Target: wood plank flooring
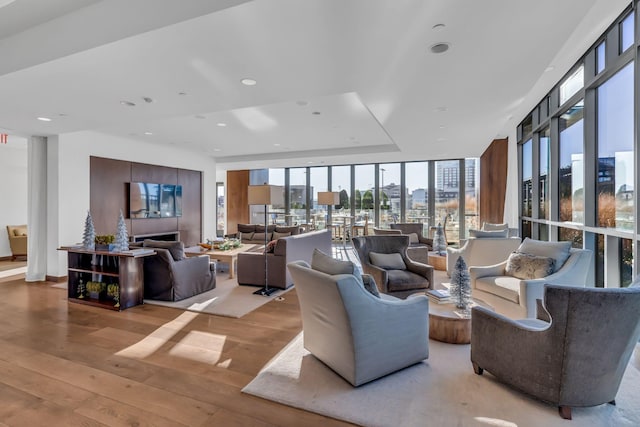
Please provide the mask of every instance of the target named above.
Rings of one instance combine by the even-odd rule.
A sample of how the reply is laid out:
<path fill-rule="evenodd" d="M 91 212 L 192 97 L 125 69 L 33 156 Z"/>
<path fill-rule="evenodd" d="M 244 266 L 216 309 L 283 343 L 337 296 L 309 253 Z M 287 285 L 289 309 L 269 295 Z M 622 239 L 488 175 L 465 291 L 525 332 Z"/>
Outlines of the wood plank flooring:
<path fill-rule="evenodd" d="M 27 283 L 22 279 L 11 278 L 0 282 L 0 426 L 312 426 L 345 426 L 350 424 L 241 393 L 241 389 L 258 373 L 261 368 L 302 330 L 296 290 L 289 291 L 284 302 L 272 301 L 240 319 L 187 312 L 159 306 L 145 305 L 118 312 L 66 302 L 66 290 L 51 287 L 52 283 Z"/>

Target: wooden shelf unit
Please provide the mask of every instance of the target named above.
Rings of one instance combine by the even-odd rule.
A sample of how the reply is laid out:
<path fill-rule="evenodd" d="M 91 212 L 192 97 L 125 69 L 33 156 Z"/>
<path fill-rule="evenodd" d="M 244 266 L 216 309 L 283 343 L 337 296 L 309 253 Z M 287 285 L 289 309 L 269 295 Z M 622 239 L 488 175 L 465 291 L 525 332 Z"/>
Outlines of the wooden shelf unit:
<path fill-rule="evenodd" d="M 92 251 L 74 247 L 61 247 L 60 249 L 68 252 L 68 301 L 88 305 L 115 310 L 123 310 L 143 303 L 144 286 L 143 269 L 143 257 L 156 254 L 155 252 L 140 254 L 100 251 Z M 82 297 L 77 293 L 81 281 L 86 285 L 89 281 L 105 283 L 106 285 L 113 284 L 119 284 L 119 307 L 115 306 L 116 302 L 104 292 L 97 298 L 91 298 L 87 289 Z"/>

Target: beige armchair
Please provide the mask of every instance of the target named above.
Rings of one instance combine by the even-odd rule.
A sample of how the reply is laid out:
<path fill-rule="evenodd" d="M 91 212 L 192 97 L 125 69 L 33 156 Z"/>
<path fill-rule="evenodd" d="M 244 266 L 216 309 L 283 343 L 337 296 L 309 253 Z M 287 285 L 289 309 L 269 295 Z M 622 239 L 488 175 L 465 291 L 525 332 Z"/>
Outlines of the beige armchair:
<path fill-rule="evenodd" d="M 457 248 L 447 247 L 447 275 L 450 277 L 458 258 L 462 257 L 468 267 L 475 266 L 484 266 L 493 265 L 501 262 L 508 258 L 510 254 L 518 248 L 521 242 L 520 238 L 516 237 L 511 238 L 507 237 L 498 238 L 486 237 L 478 237 L 474 238 L 469 238 L 461 248 Z"/>
<path fill-rule="evenodd" d="M 7 225 L 8 238 L 10 246 L 12 253 L 12 260 L 14 260 L 19 256 L 27 257 L 27 224 L 15 226 Z"/>
<path fill-rule="evenodd" d="M 535 278 L 527 278 L 511 267 L 515 264 L 513 256 L 499 264 L 482 267 L 470 267 L 469 270 L 473 297 L 482 300 L 494 308 L 496 312 L 511 318 L 532 318 L 536 316 L 536 300 L 543 298 L 545 284 L 552 284 L 585 287 L 589 281 L 589 274 L 592 269 L 593 257 L 592 251 L 584 249 L 573 249 L 570 242 L 554 242 L 540 241 L 526 238 L 518 248 L 516 253 L 554 260 L 551 274 Z"/>

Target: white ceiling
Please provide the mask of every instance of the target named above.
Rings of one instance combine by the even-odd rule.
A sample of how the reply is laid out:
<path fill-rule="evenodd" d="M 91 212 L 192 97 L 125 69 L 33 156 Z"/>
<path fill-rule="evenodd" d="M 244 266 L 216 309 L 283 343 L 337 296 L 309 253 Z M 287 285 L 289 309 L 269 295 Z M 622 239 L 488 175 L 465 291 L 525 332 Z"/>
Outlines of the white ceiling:
<path fill-rule="evenodd" d="M 14 135 L 48 135 L 88 130 L 195 150 L 215 158 L 221 169 L 269 167 L 315 163 L 334 164 L 479 156 L 494 138 L 512 136 L 518 121 L 528 112 L 626 6 L 630 0 L 515 0 L 193 0 L 18 0 L 0 9 L 0 129 Z M 438 42 L 450 42 L 451 50 L 438 56 L 428 48 Z M 243 77 L 257 80 L 255 87 L 241 84 Z M 51 123 L 36 120 L 40 116 L 52 118 Z M 121 101 L 134 102 L 136 107 L 122 106 Z M 433 28 L 437 24 L 446 24 L 440 31 Z"/>

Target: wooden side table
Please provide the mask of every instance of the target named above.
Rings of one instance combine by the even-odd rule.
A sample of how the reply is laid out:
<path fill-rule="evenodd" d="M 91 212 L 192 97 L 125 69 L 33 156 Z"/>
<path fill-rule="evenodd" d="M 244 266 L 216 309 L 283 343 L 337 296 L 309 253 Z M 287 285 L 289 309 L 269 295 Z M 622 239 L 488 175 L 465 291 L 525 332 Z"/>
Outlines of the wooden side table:
<path fill-rule="evenodd" d="M 469 344 L 471 339 L 471 317 L 462 317 L 455 312 L 460 310 L 453 304 L 437 304 L 430 302 L 429 307 L 429 338 L 443 342 L 455 344 Z M 479 300 L 473 300 L 473 305 L 478 305 L 493 310 L 493 308 Z"/>
<path fill-rule="evenodd" d="M 428 257 L 428 263 L 433 266 L 435 270 L 445 271 L 446 269 L 446 254 L 444 255 L 440 255 L 436 252 L 429 252 Z"/>

